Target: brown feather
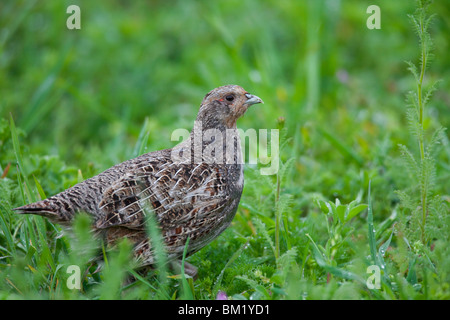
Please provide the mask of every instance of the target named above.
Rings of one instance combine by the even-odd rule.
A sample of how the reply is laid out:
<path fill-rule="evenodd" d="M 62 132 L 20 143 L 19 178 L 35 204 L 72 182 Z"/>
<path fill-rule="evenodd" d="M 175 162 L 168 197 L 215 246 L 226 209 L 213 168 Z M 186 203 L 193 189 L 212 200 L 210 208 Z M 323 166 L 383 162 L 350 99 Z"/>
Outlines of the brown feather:
<path fill-rule="evenodd" d="M 248 93 L 240 87 L 232 85 L 217 88 L 208 93 L 203 100 L 197 118 L 203 124 L 201 132 L 192 131 L 190 138 L 176 146 L 177 150 L 191 151 L 191 161 L 183 162 L 174 161 L 172 155 L 173 148 L 148 153 L 115 166 L 50 198 L 14 209 L 19 213 L 43 215 L 53 221 L 69 226 L 77 212 L 86 212 L 93 217 L 93 229 L 104 238 L 107 243 L 113 244 L 119 239 L 128 237 L 135 245 L 134 250 L 136 258 L 144 265 L 154 264 L 151 241 L 147 236 L 145 225 L 148 214 L 153 214 L 159 224 L 164 242 L 170 259 L 180 258 L 189 237 L 189 253 L 195 252 L 217 237 L 220 233 L 228 227 L 236 212 L 243 188 L 243 163 L 226 164 L 216 161 L 221 151 L 224 160 L 227 146 L 208 155 L 200 163 L 194 163 L 194 144 L 193 139 L 195 135 L 209 129 L 216 129 L 225 139 L 225 130 L 232 129 L 237 138 L 236 121 L 247 109 Z M 231 145 L 238 152 L 234 159 L 242 159 L 239 138 Z M 201 146 L 203 152 L 208 144 L 207 140 Z M 234 95 L 233 101 L 228 101 L 230 95 Z"/>

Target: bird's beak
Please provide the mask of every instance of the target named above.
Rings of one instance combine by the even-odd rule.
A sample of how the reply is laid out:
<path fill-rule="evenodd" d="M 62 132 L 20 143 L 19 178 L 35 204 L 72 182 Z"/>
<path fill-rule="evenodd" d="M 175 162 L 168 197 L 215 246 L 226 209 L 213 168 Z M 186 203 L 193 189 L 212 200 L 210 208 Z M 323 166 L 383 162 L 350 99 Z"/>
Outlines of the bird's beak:
<path fill-rule="evenodd" d="M 262 99 L 257 96 L 247 93 L 244 95 L 246 96 L 248 100 L 244 102 L 244 104 L 249 105 L 251 105 L 259 103 L 264 103 Z"/>

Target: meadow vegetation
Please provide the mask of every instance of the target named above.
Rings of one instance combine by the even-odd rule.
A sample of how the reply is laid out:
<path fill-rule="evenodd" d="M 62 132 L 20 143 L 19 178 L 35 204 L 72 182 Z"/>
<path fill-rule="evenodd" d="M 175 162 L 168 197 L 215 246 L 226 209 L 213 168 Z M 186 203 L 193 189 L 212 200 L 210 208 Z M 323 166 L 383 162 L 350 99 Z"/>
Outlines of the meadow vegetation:
<path fill-rule="evenodd" d="M 0 299 L 215 299 L 219 292 L 233 299 L 450 299 L 450 150 L 448 129 L 450 125 L 449 46 L 450 4 L 445 1 L 376 1 L 381 10 L 381 30 L 366 28 L 368 1 L 353 0 L 335 1 L 248 0 L 192 1 L 19 1 L 1 1 L 0 15 Z M 53 195 L 118 163 L 147 152 L 176 145 L 169 137 L 176 128 L 191 128 L 202 98 L 210 89 L 226 84 L 237 84 L 262 98 L 266 104 L 253 106 L 238 123 L 239 129 L 280 129 L 280 169 L 276 175 L 260 175 L 261 164 L 245 166 L 245 188 L 234 222 L 219 238 L 186 260 L 199 268 L 198 281 L 174 273 L 165 266 L 163 247 L 158 248 L 158 269 L 144 275 L 134 272 L 129 243 L 124 242 L 110 252 L 89 233 L 89 217 L 80 214 L 70 234 L 62 233 L 60 227 L 40 217 L 15 215 L 12 208 Z M 81 9 L 81 30 L 66 29 L 66 7 L 77 3 Z M 81 267 L 81 289 L 70 288 L 70 265 Z M 150 224 L 149 233 L 158 239 L 158 231 Z M 136 281 L 125 281 L 132 275 Z"/>

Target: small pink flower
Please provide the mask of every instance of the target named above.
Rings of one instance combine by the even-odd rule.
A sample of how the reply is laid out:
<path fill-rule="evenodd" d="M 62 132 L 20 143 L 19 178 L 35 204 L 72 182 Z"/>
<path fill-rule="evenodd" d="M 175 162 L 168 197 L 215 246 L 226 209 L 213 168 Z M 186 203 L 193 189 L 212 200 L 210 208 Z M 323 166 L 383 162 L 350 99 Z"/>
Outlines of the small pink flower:
<path fill-rule="evenodd" d="M 228 298 L 227 294 L 226 293 L 222 291 L 218 291 L 216 298 L 216 300 L 227 300 Z"/>
<path fill-rule="evenodd" d="M 335 75 L 339 82 L 343 84 L 347 84 L 349 80 L 349 73 L 344 69 L 339 69 L 336 73 Z"/>

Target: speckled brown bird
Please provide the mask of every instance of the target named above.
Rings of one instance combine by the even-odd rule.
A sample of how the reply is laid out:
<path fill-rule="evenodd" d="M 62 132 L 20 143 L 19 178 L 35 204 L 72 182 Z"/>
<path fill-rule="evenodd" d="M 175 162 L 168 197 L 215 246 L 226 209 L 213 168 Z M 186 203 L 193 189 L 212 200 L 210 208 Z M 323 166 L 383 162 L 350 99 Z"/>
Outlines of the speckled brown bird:
<path fill-rule="evenodd" d="M 155 263 L 151 242 L 147 235 L 145 224 L 148 214 L 154 214 L 159 225 L 169 260 L 176 261 L 181 258 L 187 239 L 189 238 L 188 255 L 196 252 L 214 239 L 229 226 L 237 210 L 244 184 L 242 155 L 236 122 L 252 104 L 263 103 L 260 98 L 245 91 L 242 87 L 235 85 L 227 85 L 212 90 L 203 99 L 193 128 L 188 139 L 173 148 L 151 152 L 121 163 L 50 198 L 14 209 L 17 213 L 42 215 L 59 224 L 69 226 L 78 212 L 86 212 L 93 217 L 93 230 L 109 244 L 113 244 L 119 239 L 126 237 L 134 243 L 134 255 L 141 266 L 150 266 Z M 196 275 L 196 268 L 190 267 L 191 274 Z"/>

